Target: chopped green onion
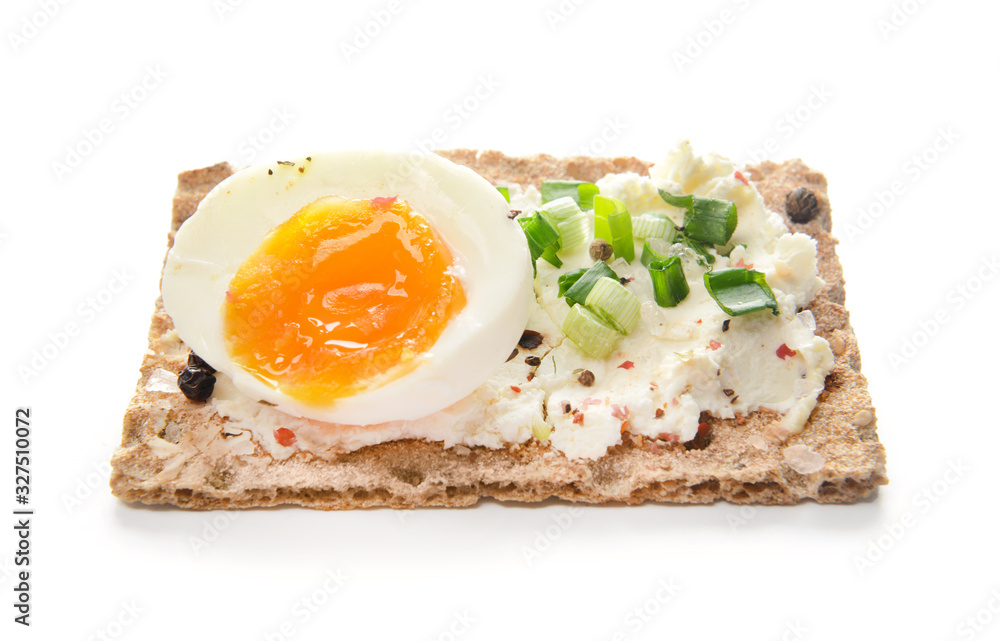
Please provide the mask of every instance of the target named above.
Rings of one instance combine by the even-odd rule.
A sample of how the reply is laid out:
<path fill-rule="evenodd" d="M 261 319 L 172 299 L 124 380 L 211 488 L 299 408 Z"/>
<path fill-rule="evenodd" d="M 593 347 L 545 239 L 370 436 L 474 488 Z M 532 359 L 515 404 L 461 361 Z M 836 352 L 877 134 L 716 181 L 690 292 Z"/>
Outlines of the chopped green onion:
<path fill-rule="evenodd" d="M 560 235 L 562 249 L 573 249 L 582 245 L 589 241 L 591 236 L 590 225 L 587 215 L 581 211 L 578 216 L 558 223 L 557 227 Z"/>
<path fill-rule="evenodd" d="M 567 302 L 571 307 L 578 303 L 585 304 L 590 293 L 597 281 L 602 278 L 609 278 L 618 281 L 619 277 L 605 262 L 598 261 L 588 269 L 582 269 L 566 273 L 558 279 L 560 296 L 565 296 Z"/>
<path fill-rule="evenodd" d="M 685 235 L 694 240 L 717 245 L 724 245 L 729 242 L 736 228 L 738 221 L 737 209 L 735 203 L 728 201 L 706 198 L 692 195 L 676 196 L 660 188 L 659 193 L 664 201 L 671 205 L 685 210 L 684 231 Z"/>
<path fill-rule="evenodd" d="M 634 243 L 631 216 L 623 202 L 614 198 L 598 195 L 594 197 L 595 227 L 594 233 L 596 238 L 602 238 L 611 243 L 616 256 L 631 262 L 634 258 Z"/>
<path fill-rule="evenodd" d="M 562 274 L 557 280 L 559 289 L 558 296 L 561 297 L 565 297 L 567 293 L 584 274 L 587 270 L 585 267 Z M 571 302 L 568 299 L 567 302 L 571 307 L 576 301 Z"/>
<path fill-rule="evenodd" d="M 563 197 L 547 203 L 539 212 L 548 219 L 559 232 L 561 249 L 572 249 L 578 247 L 588 240 L 590 236 L 590 230 L 588 218 L 573 198 Z"/>
<path fill-rule="evenodd" d="M 736 316 L 763 309 L 771 309 L 774 315 L 779 315 L 778 306 L 773 293 L 767 282 L 763 273 L 743 268 L 732 268 L 704 274 L 705 286 L 711 296 L 726 313 L 732 316 Z"/>
<path fill-rule="evenodd" d="M 695 196 L 691 194 L 680 196 L 675 195 L 663 189 L 658 189 L 658 193 L 664 201 L 670 205 L 684 210 L 689 213 L 692 208 Z"/>
<path fill-rule="evenodd" d="M 541 257 L 554 266 L 559 267 L 563 264 L 556 254 L 560 246 L 558 232 L 547 219 L 537 212 L 529 217 L 522 217 L 517 219 L 527 239 L 531 256 L 533 270 L 537 273 L 535 265 L 538 258 Z"/>
<path fill-rule="evenodd" d="M 638 325 L 640 318 L 640 302 L 637 296 L 623 287 L 618 280 L 607 277 L 601 277 L 593 286 L 586 299 L 586 306 L 607 322 L 619 332 L 626 335 L 631 333 Z"/>
<path fill-rule="evenodd" d="M 543 181 L 541 187 L 541 195 L 543 204 L 562 197 L 569 197 L 574 199 L 583 210 L 594 209 L 594 196 L 599 193 L 598 187 L 592 183 L 572 180 L 562 181 Z"/>
<path fill-rule="evenodd" d="M 640 239 L 651 238 L 661 238 L 666 239 L 669 243 L 673 241 L 677 233 L 673 221 L 666 217 L 650 214 L 643 214 L 633 218 L 633 232 L 635 237 Z"/>
<path fill-rule="evenodd" d="M 647 266 L 652 280 L 655 302 L 662 307 L 674 307 L 687 297 L 690 291 L 683 269 L 680 257 L 675 256 L 665 260 L 654 260 Z"/>
<path fill-rule="evenodd" d="M 577 305 L 572 308 L 562 324 L 562 332 L 585 353 L 596 358 L 603 358 L 611 354 L 621 335 L 613 328 L 583 305 Z"/>
<path fill-rule="evenodd" d="M 568 197 L 561 197 L 545 204 L 538 210 L 548 217 L 550 221 L 555 222 L 567 219 L 582 211 L 576 201 Z"/>
<path fill-rule="evenodd" d="M 724 245 L 729 242 L 735 230 L 738 220 L 736 204 L 732 202 L 712 199 L 701 199 L 695 198 L 692 220 L 685 220 L 685 234 L 693 239 L 717 245 Z"/>
<path fill-rule="evenodd" d="M 505 186 L 497 186 L 496 188 L 503 196 L 509 205 L 510 199 L 509 188 Z"/>
<path fill-rule="evenodd" d="M 640 261 L 647 269 L 652 261 L 664 261 L 670 258 L 669 252 L 671 244 L 663 239 L 657 238 L 647 238 L 644 243 Z"/>

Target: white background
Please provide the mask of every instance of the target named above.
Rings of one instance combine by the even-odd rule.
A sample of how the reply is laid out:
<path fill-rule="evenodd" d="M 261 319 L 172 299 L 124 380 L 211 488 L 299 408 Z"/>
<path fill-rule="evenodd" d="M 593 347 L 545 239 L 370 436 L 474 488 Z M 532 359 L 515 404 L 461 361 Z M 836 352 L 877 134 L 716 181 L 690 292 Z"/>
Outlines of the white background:
<path fill-rule="evenodd" d="M 4 639 L 573 638 L 794 639 L 990 639 L 1000 632 L 1000 557 L 997 545 L 997 273 L 985 265 L 997 259 L 997 137 L 998 6 L 990 2 L 806 2 L 614 3 L 375 1 L 348 3 L 189 0 L 165 3 L 7 0 L 1 14 L 3 214 L 0 227 L 4 349 L 0 503 L 13 509 L 13 410 L 30 405 L 33 415 L 32 628 L 14 625 L 13 516 L 2 519 L 0 578 Z M 886 448 L 891 482 L 872 502 L 752 509 L 728 505 L 615 507 L 521 506 L 488 502 L 468 510 L 316 512 L 299 509 L 258 510 L 237 515 L 129 507 L 109 495 L 106 472 L 146 344 L 177 172 L 206 165 L 353 147 L 413 148 L 439 127 L 444 147 L 494 148 L 510 153 L 632 155 L 656 161 L 680 137 L 737 159 L 799 157 L 828 176 L 848 299 Z M 39 372 L 26 377 L 22 368 L 72 321 L 81 329 Z M 77 307 L 106 288 L 118 272 L 128 283 L 98 313 L 82 315 Z"/>

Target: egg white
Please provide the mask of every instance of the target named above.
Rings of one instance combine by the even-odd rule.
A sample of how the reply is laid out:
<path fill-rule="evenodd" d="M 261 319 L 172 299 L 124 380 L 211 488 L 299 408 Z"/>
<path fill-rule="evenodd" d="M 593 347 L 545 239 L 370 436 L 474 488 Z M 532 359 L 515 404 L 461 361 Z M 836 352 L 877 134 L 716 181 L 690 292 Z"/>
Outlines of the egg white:
<path fill-rule="evenodd" d="M 506 360 L 525 327 L 532 293 L 532 275 L 527 244 L 517 224 L 506 217 L 510 207 L 494 186 L 474 172 L 435 155 L 370 150 L 316 153 L 292 160 L 294 167 L 269 161 L 243 169 L 219 184 L 204 198 L 194 215 L 179 228 L 168 256 L 161 285 L 164 308 L 171 317 L 180 338 L 198 355 L 231 379 L 240 390 L 252 398 L 270 403 L 287 414 L 329 422 L 363 425 L 420 418 L 450 406 L 476 389 Z M 453 253 L 457 273 L 466 293 L 466 307 L 449 322 L 438 340 L 411 371 L 395 379 L 323 406 L 307 405 L 280 392 L 233 362 L 224 343 L 223 312 L 226 291 L 239 266 L 258 248 L 270 230 L 316 199 L 332 195 L 348 198 L 401 197 L 418 213 L 426 217 Z"/>

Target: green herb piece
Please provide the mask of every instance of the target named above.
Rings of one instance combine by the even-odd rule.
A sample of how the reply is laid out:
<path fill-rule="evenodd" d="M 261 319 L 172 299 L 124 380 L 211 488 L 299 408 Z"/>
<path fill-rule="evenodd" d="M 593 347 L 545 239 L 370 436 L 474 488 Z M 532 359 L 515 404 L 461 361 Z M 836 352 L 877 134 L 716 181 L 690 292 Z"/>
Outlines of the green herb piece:
<path fill-rule="evenodd" d="M 585 304 L 590 293 L 597 281 L 602 278 L 609 278 L 618 281 L 619 277 L 606 263 L 598 261 L 588 269 L 579 269 L 562 275 L 558 280 L 560 296 L 565 296 L 567 302 L 571 307 L 578 303 Z"/>
<path fill-rule="evenodd" d="M 679 257 L 674 256 L 666 260 L 654 260 L 647 265 L 653 285 L 654 299 L 660 307 L 674 307 L 687 297 L 690 291 L 683 269 L 681 261 Z"/>
<path fill-rule="evenodd" d="M 496 188 L 506 200 L 509 205 L 510 199 L 509 188 L 506 186 L 497 186 Z"/>
<path fill-rule="evenodd" d="M 767 283 L 763 273 L 743 268 L 732 268 L 704 274 L 705 286 L 711 296 L 726 313 L 732 316 L 737 316 L 763 309 L 771 309 L 774 316 L 779 314 L 777 303 L 773 292 Z"/>
<path fill-rule="evenodd" d="M 572 180 L 562 180 L 560 181 L 543 181 L 541 187 L 541 196 L 543 204 L 562 197 L 571 197 L 584 210 L 594 209 L 594 196 L 599 193 L 598 187 L 592 183 Z"/>
<path fill-rule="evenodd" d="M 640 311 L 641 305 L 638 297 L 623 286 L 616 278 L 601 277 L 593 286 L 586 299 L 586 306 L 622 334 L 628 335 L 636 328 L 640 320 Z"/>
<path fill-rule="evenodd" d="M 694 195 L 676 196 L 660 188 L 659 193 L 664 201 L 671 205 L 685 210 L 684 234 L 694 240 L 715 245 L 724 245 L 729 242 L 736 228 L 738 221 L 737 209 L 734 202 L 699 197 Z"/>
<path fill-rule="evenodd" d="M 611 243 L 616 257 L 624 258 L 628 263 L 634 259 L 634 243 L 631 216 L 623 202 L 614 198 L 598 195 L 594 197 L 595 226 L 594 233 L 596 238 L 602 238 Z"/>
<path fill-rule="evenodd" d="M 559 238 L 559 233 L 546 218 L 537 212 L 531 216 L 517 219 L 526 237 L 529 246 L 534 274 L 537 273 L 536 262 L 540 256 L 555 267 L 560 267 L 562 262 L 555 253 L 560 249 Z"/>
<path fill-rule="evenodd" d="M 622 335 L 583 305 L 576 305 L 570 311 L 563 323 L 562 330 L 566 337 L 578 346 L 584 353 L 596 358 L 603 358 L 610 355 Z"/>

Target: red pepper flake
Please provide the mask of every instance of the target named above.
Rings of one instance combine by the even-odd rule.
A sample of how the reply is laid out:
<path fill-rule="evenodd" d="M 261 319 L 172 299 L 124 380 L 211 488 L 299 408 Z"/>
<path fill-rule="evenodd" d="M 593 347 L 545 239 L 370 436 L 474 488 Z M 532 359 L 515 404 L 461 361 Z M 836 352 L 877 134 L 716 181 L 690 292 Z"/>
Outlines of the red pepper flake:
<path fill-rule="evenodd" d="M 377 207 L 385 207 L 392 206 L 396 202 L 397 198 L 396 196 L 390 198 L 386 197 L 376 197 L 371 199 L 371 204 Z"/>
<path fill-rule="evenodd" d="M 279 428 L 273 431 L 274 437 L 278 444 L 288 448 L 297 441 L 297 437 L 295 436 L 294 432 L 286 428 Z"/>
<path fill-rule="evenodd" d="M 698 434 L 687 444 L 692 447 L 688 448 L 690 449 L 702 450 L 708 447 L 707 439 L 712 430 L 708 425 L 708 423 L 698 423 Z"/>
<path fill-rule="evenodd" d="M 522 392 L 521 391 L 521 388 L 517 386 L 511 385 L 510 388 L 513 392 L 518 393 Z"/>
<path fill-rule="evenodd" d="M 620 431 L 621 434 L 624 434 L 627 430 L 629 426 L 629 421 L 627 420 L 622 423 Z"/>
<path fill-rule="evenodd" d="M 601 405 L 602 401 L 598 399 L 590 398 L 592 397 L 586 397 L 581 403 L 581 407 L 584 411 L 589 405 Z"/>
<path fill-rule="evenodd" d="M 753 264 L 749 264 L 745 263 L 744 259 L 740 257 L 740 259 L 735 265 L 735 267 L 743 267 L 749 270 L 752 270 L 754 266 Z"/>
<path fill-rule="evenodd" d="M 671 399 L 671 405 L 676 407 L 680 405 L 679 401 L 676 397 Z"/>
<path fill-rule="evenodd" d="M 612 416 L 620 420 L 623 420 L 627 422 L 630 416 L 629 410 L 627 406 L 622 407 L 616 404 L 612 404 L 611 407 L 612 411 L 611 412 Z"/>
<path fill-rule="evenodd" d="M 669 442 L 679 442 L 679 436 L 673 433 L 664 432 L 659 434 L 658 437 L 660 439 Z"/>
<path fill-rule="evenodd" d="M 702 323 L 702 319 L 698 319 L 696 322 L 696 324 L 700 324 Z"/>
<path fill-rule="evenodd" d="M 665 413 L 664 409 L 660 408 L 657 408 L 655 412 L 655 418 L 659 419 L 663 417 Z"/>
<path fill-rule="evenodd" d="M 794 357 L 797 353 L 797 351 L 791 349 L 783 342 L 780 347 L 776 351 L 776 355 L 780 358 L 784 360 L 790 357 Z"/>
<path fill-rule="evenodd" d="M 585 414 L 582 412 L 578 412 L 573 415 L 572 423 L 582 425 L 584 424 L 584 418 Z"/>
<path fill-rule="evenodd" d="M 625 370 L 629 370 L 633 368 L 634 366 L 634 362 L 629 360 L 626 360 L 617 367 Z"/>
<path fill-rule="evenodd" d="M 535 376 L 534 372 L 529 371 L 526 376 L 527 381 L 529 381 L 530 382 Z"/>
<path fill-rule="evenodd" d="M 722 345 L 717 341 L 713 339 L 711 341 L 710 339 L 709 347 L 714 351 L 720 349 Z"/>
<path fill-rule="evenodd" d="M 748 180 L 746 178 L 741 172 L 737 170 L 734 174 L 734 177 L 745 185 L 749 186 Z"/>

